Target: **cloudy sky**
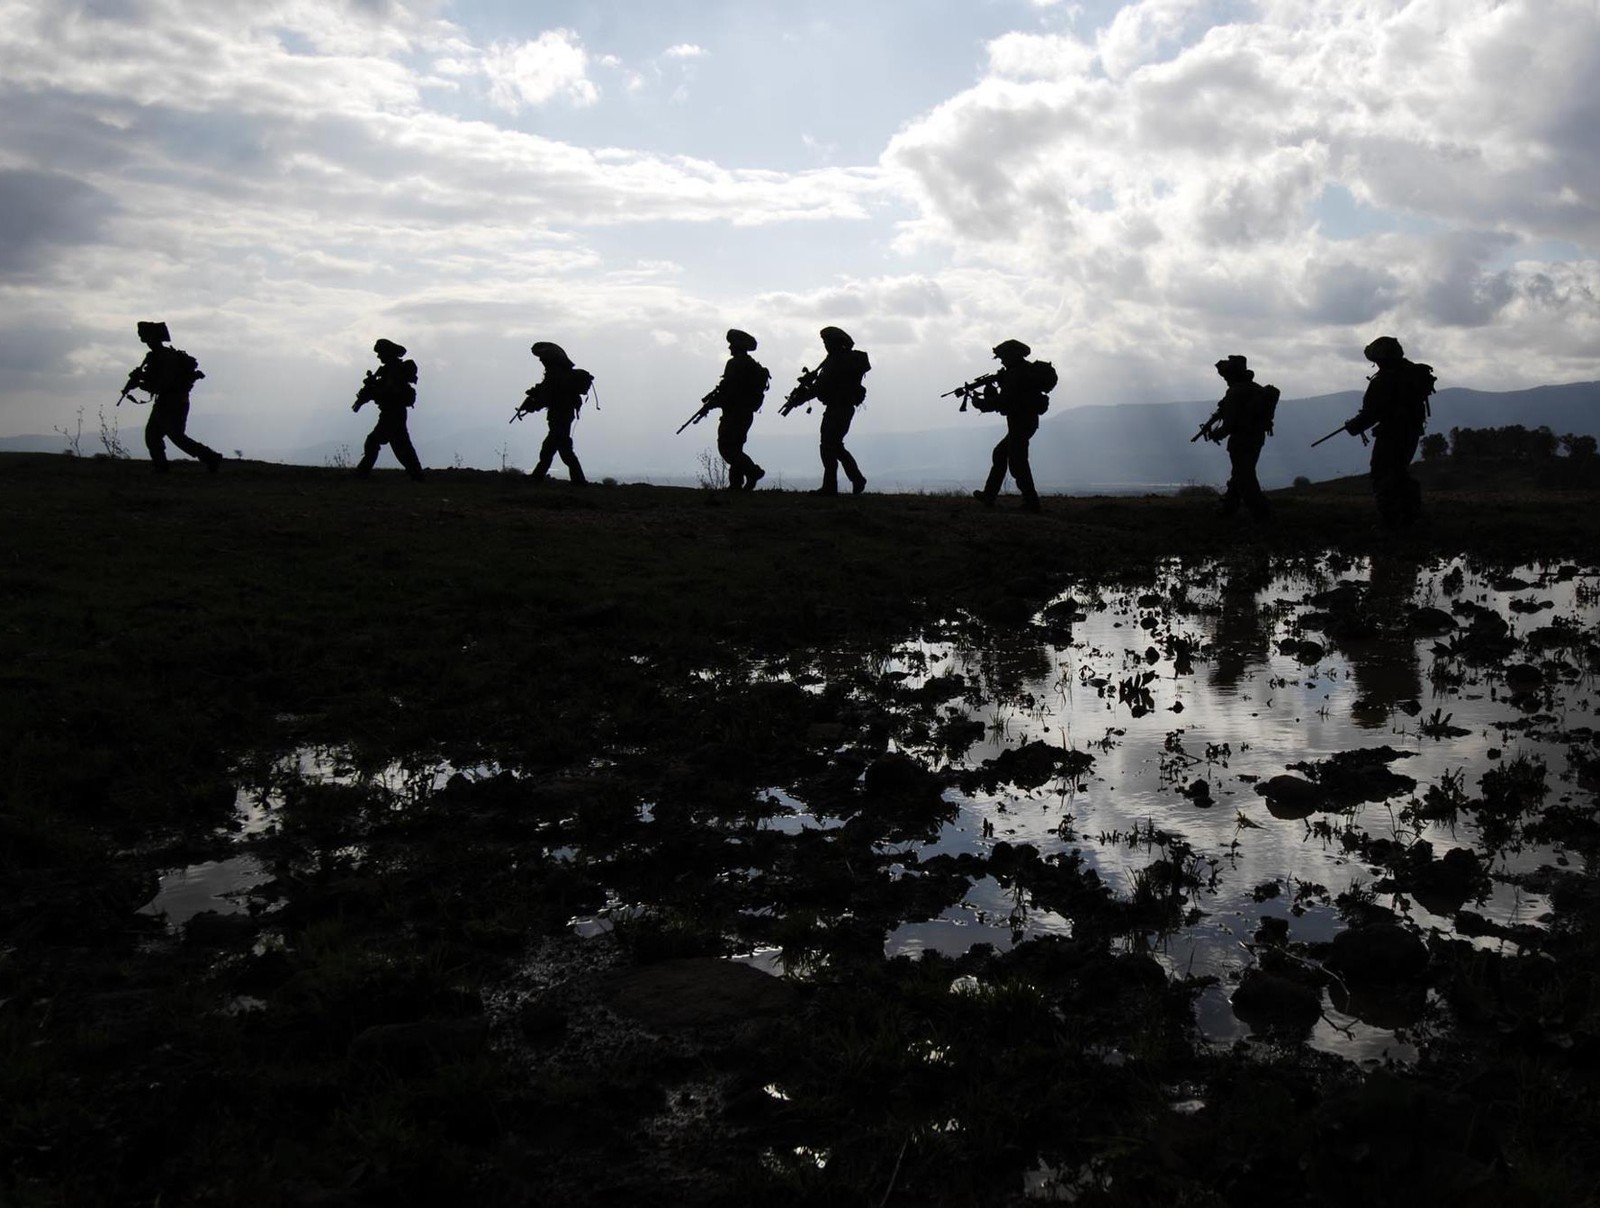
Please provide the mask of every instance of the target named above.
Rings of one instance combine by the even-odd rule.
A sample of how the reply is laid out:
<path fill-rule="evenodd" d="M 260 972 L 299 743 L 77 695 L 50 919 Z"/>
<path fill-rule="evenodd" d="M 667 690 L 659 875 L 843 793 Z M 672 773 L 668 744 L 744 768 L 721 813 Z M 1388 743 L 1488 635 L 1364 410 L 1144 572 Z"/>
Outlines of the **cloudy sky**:
<path fill-rule="evenodd" d="M 818 327 L 842 325 L 874 359 L 862 424 L 885 430 L 947 426 L 955 415 L 939 392 L 992 367 L 991 345 L 1018 336 L 1062 371 L 1055 407 L 1214 397 L 1218 357 L 1242 351 L 1288 398 L 1360 386 L 1364 342 L 1393 332 L 1447 384 L 1499 389 L 1600 377 L 1600 11 L 1596 0 L 813 0 L 0 0 L 0 435 L 44 432 L 111 398 L 140 354 L 134 321 L 160 317 L 209 373 L 195 394 L 194 432 L 216 425 L 264 448 L 359 437 L 368 424 L 347 409 L 378 335 L 407 344 L 422 370 L 415 429 L 501 424 L 537 373 L 529 343 L 554 339 L 597 376 L 603 411 L 585 418 L 580 447 L 596 452 L 649 438 L 662 448 L 719 373 L 728 325 L 754 332 L 779 394 L 819 355 Z"/>

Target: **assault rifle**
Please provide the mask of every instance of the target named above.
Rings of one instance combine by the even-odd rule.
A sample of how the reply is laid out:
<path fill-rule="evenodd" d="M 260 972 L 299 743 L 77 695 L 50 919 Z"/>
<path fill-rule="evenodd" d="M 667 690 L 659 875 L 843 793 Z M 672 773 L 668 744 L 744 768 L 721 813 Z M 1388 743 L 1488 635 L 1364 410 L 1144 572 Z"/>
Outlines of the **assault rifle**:
<path fill-rule="evenodd" d="M 1195 435 L 1191 437 L 1190 444 L 1203 438 L 1209 440 L 1215 439 L 1212 433 L 1213 428 L 1221 421 L 1221 412 L 1214 414 L 1201 424 Z"/>
<path fill-rule="evenodd" d="M 941 398 L 955 396 L 961 399 L 961 405 L 959 409 L 963 412 L 967 410 L 971 396 L 988 388 L 996 383 L 998 379 L 998 370 L 972 380 L 940 395 Z"/>
<path fill-rule="evenodd" d="M 126 381 L 120 392 L 115 405 L 120 406 L 121 402 L 132 397 L 131 393 L 134 389 L 139 388 L 140 369 L 137 367 L 130 372 Z M 141 400 L 133 399 L 136 403 Z"/>
<path fill-rule="evenodd" d="M 1342 424 L 1329 433 L 1322 437 L 1312 443 L 1311 447 L 1315 447 L 1336 436 L 1347 431 L 1346 426 Z M 1364 446 L 1369 443 L 1365 432 L 1360 432 L 1359 435 Z"/>
<path fill-rule="evenodd" d="M 720 384 L 702 397 L 702 406 L 676 430 L 675 435 L 680 434 L 691 425 L 697 423 L 708 415 L 712 408 L 713 401 L 717 398 L 720 388 Z"/>
<path fill-rule="evenodd" d="M 511 419 L 508 423 L 521 420 L 528 414 L 539 409 L 543 405 L 534 402 L 539 391 L 539 382 L 525 391 L 525 397 L 521 404 L 515 409 Z"/>
<path fill-rule="evenodd" d="M 375 377 L 376 371 L 370 370 L 365 373 L 363 383 L 358 392 L 351 408 L 353 412 L 359 412 L 360 408 L 368 401 L 374 401 L 376 397 L 376 384 Z"/>
<path fill-rule="evenodd" d="M 785 416 L 795 409 L 813 399 L 819 370 L 803 367 L 795 386 L 789 393 L 779 411 L 779 416 Z"/>

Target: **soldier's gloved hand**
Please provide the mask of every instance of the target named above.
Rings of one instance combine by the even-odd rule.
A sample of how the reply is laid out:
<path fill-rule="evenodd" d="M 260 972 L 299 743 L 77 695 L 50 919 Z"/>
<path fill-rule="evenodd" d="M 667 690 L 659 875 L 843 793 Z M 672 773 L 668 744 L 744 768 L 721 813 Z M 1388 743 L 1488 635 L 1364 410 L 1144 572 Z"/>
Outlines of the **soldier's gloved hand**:
<path fill-rule="evenodd" d="M 1360 435 L 1363 430 L 1359 423 L 1359 416 L 1350 418 L 1343 426 L 1346 431 L 1352 435 Z"/>

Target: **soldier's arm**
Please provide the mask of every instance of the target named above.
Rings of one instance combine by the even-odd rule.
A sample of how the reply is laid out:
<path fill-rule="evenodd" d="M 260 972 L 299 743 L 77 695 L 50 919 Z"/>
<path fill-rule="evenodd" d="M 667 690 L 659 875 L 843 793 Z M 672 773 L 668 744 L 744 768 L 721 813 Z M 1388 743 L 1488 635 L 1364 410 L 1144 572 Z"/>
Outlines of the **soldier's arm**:
<path fill-rule="evenodd" d="M 1380 375 L 1370 381 L 1364 394 L 1361 407 L 1357 414 L 1345 423 L 1345 430 L 1353 435 L 1360 435 L 1379 421 L 1388 395 L 1388 385 Z"/>

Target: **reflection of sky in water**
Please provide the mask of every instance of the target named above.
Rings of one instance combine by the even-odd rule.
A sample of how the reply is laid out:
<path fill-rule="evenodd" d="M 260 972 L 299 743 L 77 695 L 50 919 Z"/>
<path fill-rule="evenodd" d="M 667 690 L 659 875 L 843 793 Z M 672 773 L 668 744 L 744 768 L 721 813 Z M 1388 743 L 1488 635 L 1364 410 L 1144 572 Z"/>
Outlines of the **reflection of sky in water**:
<path fill-rule="evenodd" d="M 240 856 L 221 861 L 205 862 L 161 875 L 157 896 L 140 909 L 142 913 L 165 916 L 168 927 L 179 927 L 198 914 L 209 911 L 221 914 L 241 913 L 247 909 L 249 891 L 268 880 L 268 875 L 257 860 L 249 856 Z"/>
<path fill-rule="evenodd" d="M 1385 636 L 1337 642 L 1299 619 L 1319 610 L 1308 599 L 1344 581 L 1362 585 L 1373 613 L 1391 624 L 1405 604 L 1449 608 L 1462 599 L 1499 613 L 1519 636 L 1562 617 L 1590 635 L 1600 614 L 1582 580 L 1540 582 L 1538 567 L 1519 572 L 1533 587 L 1497 590 L 1467 569 L 1458 590 L 1444 577 L 1457 563 L 1422 568 L 1362 560 L 1333 575 L 1205 567 L 1171 571 L 1155 586 L 1075 596 L 1088 617 L 1072 625 L 1071 644 L 1019 650 L 965 648 L 955 643 L 912 643 L 884 669 L 911 688 L 952 670 L 981 686 L 982 706 L 956 706 L 989 729 L 959 762 L 970 767 L 1030 740 L 1092 752 L 1095 766 L 1079 783 L 969 797 L 953 793 L 961 813 L 922 853 L 988 851 L 996 840 L 1032 843 L 1045 855 L 1079 848 L 1120 895 L 1130 894 L 1136 872 L 1164 853 L 1128 838 L 1151 827 L 1185 839 L 1218 873 L 1217 885 L 1192 898 L 1206 917 L 1175 935 L 1155 939 L 1158 956 L 1173 973 L 1227 975 L 1253 963 L 1246 947 L 1262 916 L 1286 918 L 1292 940 L 1327 940 L 1341 927 L 1329 900 L 1354 884 L 1369 886 L 1381 876 L 1338 842 L 1346 821 L 1376 838 L 1415 839 L 1399 811 L 1448 774 L 1463 774 L 1467 796 L 1475 799 L 1493 747 L 1504 761 L 1523 754 L 1545 761 L 1550 802 L 1566 794 L 1567 747 L 1554 732 L 1594 722 L 1593 682 L 1585 675 L 1552 686 L 1551 711 L 1535 718 L 1508 703 L 1503 667 L 1435 660 L 1435 637 Z M 1343 813 L 1315 813 L 1303 821 L 1274 818 L 1254 784 L 1284 773 L 1288 764 L 1386 745 L 1405 754 L 1388 767 L 1417 781 L 1417 789 Z M 1008 948 L 1011 936 L 1057 931 L 1057 921 L 1035 924 L 1005 890 L 991 881 L 937 921 L 903 925 L 890 935 L 886 951 L 961 950 L 980 939 Z M 1532 924 L 1549 907 L 1545 899 L 1496 880 L 1489 899 L 1466 907 L 1502 924 Z M 1565 859 L 1558 850 L 1528 847 L 1492 854 L 1491 873 L 1517 873 Z M 1199 1004 L 1203 1026 L 1220 1038 L 1243 1031 L 1226 1007 L 1227 983 Z M 1464 819 L 1454 827 L 1424 826 L 1438 856 L 1459 845 L 1486 854 L 1476 829 Z M 1451 930 L 1453 916 L 1437 916 L 1402 894 L 1378 898 L 1426 929 Z M 1138 717 L 1117 697 L 1119 683 L 1151 670 L 1149 710 Z M 1435 740 L 1421 730 L 1436 709 L 1468 735 Z M 1192 673 L 1176 674 L 1171 638 L 1196 645 Z M 1196 779 L 1208 780 L 1212 805 L 1204 809 L 1176 791 Z M 1251 890 L 1275 880 L 1279 896 L 1258 904 Z M 1326 886 L 1293 912 L 1298 888 Z M 1285 644 L 1302 640 L 1323 648 L 1285 653 Z M 1509 662 L 1539 661 L 1521 645 Z M 1351 1045 L 1324 1023 L 1327 1043 Z"/>

